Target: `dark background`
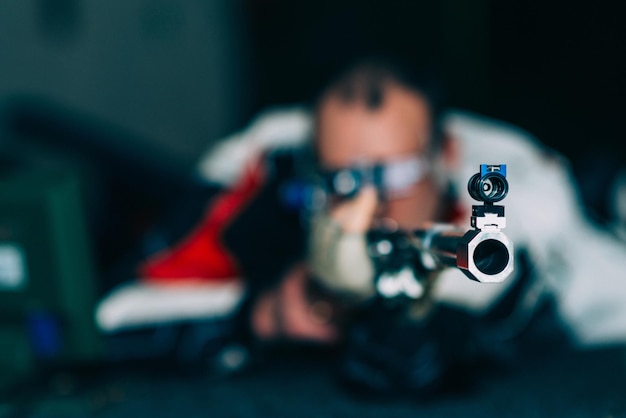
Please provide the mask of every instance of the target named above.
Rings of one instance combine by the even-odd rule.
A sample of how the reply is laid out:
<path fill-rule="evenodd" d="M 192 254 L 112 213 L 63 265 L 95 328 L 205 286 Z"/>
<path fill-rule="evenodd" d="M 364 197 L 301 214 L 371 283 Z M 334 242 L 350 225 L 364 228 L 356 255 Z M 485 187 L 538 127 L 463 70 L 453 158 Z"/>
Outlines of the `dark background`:
<path fill-rule="evenodd" d="M 625 33 L 622 7 L 601 2 L 563 1 L 468 1 L 449 0 L 434 2 L 387 1 L 380 2 L 342 1 L 337 2 L 268 0 L 249 3 L 253 12 L 250 16 L 257 82 L 256 106 L 300 100 L 313 86 L 316 79 L 334 65 L 350 57 L 355 51 L 377 49 L 393 52 L 418 65 L 422 63 L 437 68 L 446 88 L 448 103 L 452 106 L 471 110 L 516 124 L 571 158 L 578 160 L 590 151 L 618 148 L 622 142 L 622 117 L 625 86 Z"/>
<path fill-rule="evenodd" d="M 613 150 L 621 145 L 624 83 L 624 40 L 623 9 L 618 2 L 454 0 L 431 1 L 281 0 L 194 1 L 181 3 L 173 0 L 134 0 L 122 3 L 104 4 L 78 0 L 33 0 L 0 4 L 0 106 L 11 109 L 17 98 L 29 97 L 31 104 L 62 111 L 80 122 L 91 120 L 95 131 L 116 129 L 105 140 L 114 149 L 132 146 L 166 156 L 169 163 L 181 169 L 191 166 L 210 143 L 244 126 L 260 110 L 266 106 L 305 101 L 328 75 L 359 53 L 378 50 L 394 53 L 417 65 L 425 64 L 437 70 L 445 85 L 449 104 L 514 123 L 576 161 L 596 150 Z"/>

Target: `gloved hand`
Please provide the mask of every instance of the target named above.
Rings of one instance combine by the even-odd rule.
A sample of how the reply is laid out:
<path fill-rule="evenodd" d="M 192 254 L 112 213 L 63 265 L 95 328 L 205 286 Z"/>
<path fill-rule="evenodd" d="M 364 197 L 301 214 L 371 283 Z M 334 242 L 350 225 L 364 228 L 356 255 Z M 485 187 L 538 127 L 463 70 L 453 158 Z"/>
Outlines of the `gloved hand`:
<path fill-rule="evenodd" d="M 373 187 L 364 187 L 355 198 L 341 203 L 327 211 L 317 213 L 312 220 L 308 252 L 308 263 L 312 277 L 328 290 L 336 294 L 358 299 L 365 299 L 375 294 L 373 279 L 374 275 L 374 267 L 368 254 L 366 232 L 370 227 L 378 205 L 377 192 Z"/>

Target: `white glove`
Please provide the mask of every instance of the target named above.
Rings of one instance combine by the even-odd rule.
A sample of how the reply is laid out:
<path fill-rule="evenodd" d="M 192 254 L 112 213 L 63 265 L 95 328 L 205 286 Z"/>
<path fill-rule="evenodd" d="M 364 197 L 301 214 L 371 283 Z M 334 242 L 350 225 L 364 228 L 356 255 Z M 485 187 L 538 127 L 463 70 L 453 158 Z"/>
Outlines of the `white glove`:
<path fill-rule="evenodd" d="M 363 189 L 355 198 L 347 202 L 342 203 L 328 212 L 319 212 L 313 217 L 308 252 L 308 262 L 311 273 L 316 280 L 330 291 L 339 295 L 359 299 L 367 299 L 375 294 L 374 279 L 374 266 L 368 254 L 366 234 L 370 227 L 378 204 L 376 189 L 368 187 Z"/>

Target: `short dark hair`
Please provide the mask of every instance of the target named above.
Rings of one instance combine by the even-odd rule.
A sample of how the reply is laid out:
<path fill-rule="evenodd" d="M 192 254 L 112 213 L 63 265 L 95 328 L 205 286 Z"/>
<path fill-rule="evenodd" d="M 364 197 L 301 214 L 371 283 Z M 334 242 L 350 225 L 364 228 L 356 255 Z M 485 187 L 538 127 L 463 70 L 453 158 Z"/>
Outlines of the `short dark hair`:
<path fill-rule="evenodd" d="M 354 102 L 364 103 L 368 109 L 375 111 L 384 104 L 386 84 L 393 82 L 418 94 L 427 102 L 431 116 L 431 145 L 433 150 L 437 150 L 441 146 L 442 140 L 443 89 L 441 83 L 432 70 L 428 69 L 414 69 L 406 63 L 398 59 L 384 56 L 368 56 L 354 61 L 340 71 L 320 90 L 313 103 L 315 111 L 319 108 L 320 102 L 331 93 L 338 93 L 341 100 L 347 103 Z"/>

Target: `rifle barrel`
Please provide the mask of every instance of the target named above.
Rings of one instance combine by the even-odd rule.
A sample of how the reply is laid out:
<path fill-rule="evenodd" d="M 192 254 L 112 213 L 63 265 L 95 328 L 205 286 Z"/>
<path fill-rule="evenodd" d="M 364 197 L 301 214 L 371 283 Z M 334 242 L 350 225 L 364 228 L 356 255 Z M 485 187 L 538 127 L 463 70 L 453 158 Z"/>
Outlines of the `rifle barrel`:
<path fill-rule="evenodd" d="M 504 233 L 498 230 L 471 230 L 466 232 L 443 225 L 437 225 L 428 229 L 413 231 L 413 245 L 421 252 L 424 265 L 432 270 L 447 267 L 459 268 L 470 279 L 484 283 L 499 283 L 505 280 L 514 269 L 513 244 Z"/>

